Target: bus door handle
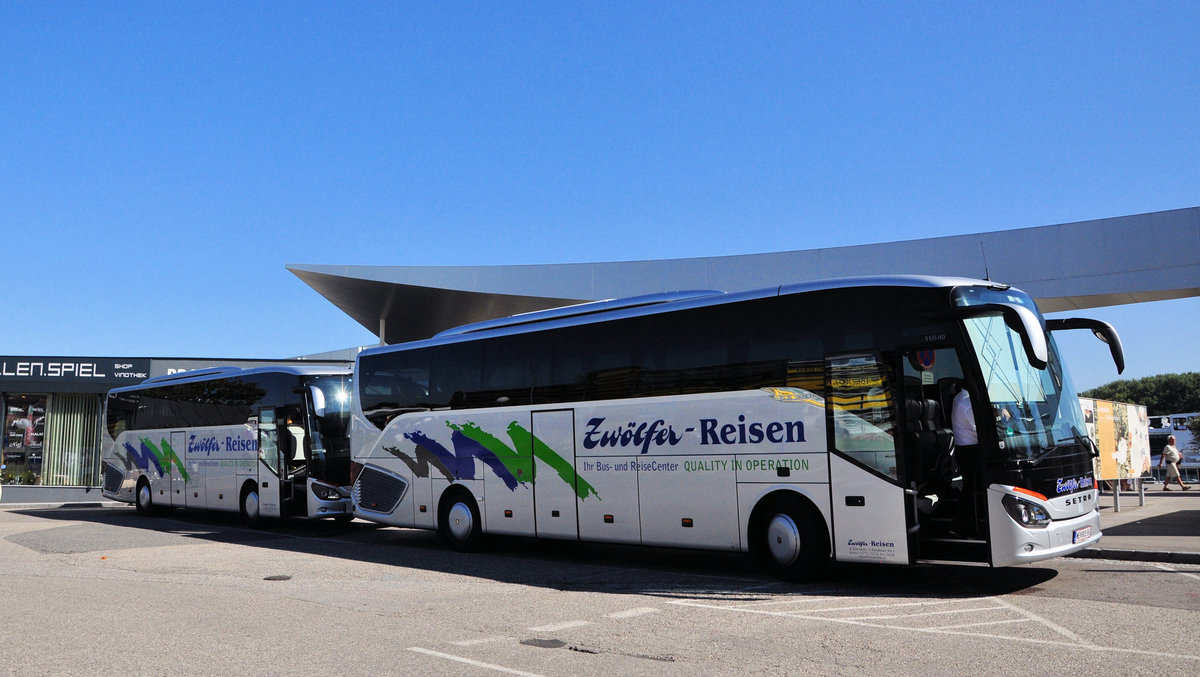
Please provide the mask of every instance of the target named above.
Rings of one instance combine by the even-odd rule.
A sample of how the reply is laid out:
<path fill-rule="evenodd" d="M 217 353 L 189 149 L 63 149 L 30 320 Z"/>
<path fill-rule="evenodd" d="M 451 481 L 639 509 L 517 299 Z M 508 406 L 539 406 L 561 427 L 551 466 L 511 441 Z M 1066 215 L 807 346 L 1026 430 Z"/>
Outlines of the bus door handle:
<path fill-rule="evenodd" d="M 846 496 L 845 501 L 846 505 L 852 507 L 865 507 L 865 496 Z"/>

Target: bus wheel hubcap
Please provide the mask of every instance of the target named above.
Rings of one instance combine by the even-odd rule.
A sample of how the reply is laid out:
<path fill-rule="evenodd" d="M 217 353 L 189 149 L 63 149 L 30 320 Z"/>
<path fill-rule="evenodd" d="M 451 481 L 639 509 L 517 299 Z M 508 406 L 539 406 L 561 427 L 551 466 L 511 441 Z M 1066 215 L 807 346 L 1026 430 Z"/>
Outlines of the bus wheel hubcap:
<path fill-rule="evenodd" d="M 793 564 L 799 559 L 801 548 L 801 541 L 799 531 L 794 520 L 788 514 L 778 514 L 770 522 L 767 529 L 768 548 L 774 560 L 782 566 L 789 566 Z"/>
<path fill-rule="evenodd" d="M 448 521 L 449 531 L 455 540 L 462 541 L 468 539 L 473 530 L 473 517 L 470 508 L 462 502 L 453 504 L 448 515 Z"/>
<path fill-rule="evenodd" d="M 147 485 L 143 485 L 139 491 L 138 497 L 140 505 L 144 508 L 148 506 L 150 502 L 151 493 L 149 488 Z"/>
<path fill-rule="evenodd" d="M 245 501 L 245 510 L 247 517 L 253 520 L 258 517 L 259 508 L 259 504 L 257 492 L 252 491 L 247 494 Z"/>

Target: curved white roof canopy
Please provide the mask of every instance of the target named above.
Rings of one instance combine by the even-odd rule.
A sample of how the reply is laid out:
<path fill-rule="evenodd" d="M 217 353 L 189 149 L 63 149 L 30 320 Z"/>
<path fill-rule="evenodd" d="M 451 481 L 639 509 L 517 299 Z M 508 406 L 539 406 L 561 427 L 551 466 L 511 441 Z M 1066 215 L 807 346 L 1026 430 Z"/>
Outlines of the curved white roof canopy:
<path fill-rule="evenodd" d="M 1048 312 L 1200 296 L 1200 206 L 1182 209 L 1040 227 L 867 245 L 746 255 L 621 262 L 498 266 L 376 266 L 288 265 L 291 272 L 388 344 L 420 339 L 459 325 L 580 302 L 690 289 L 716 289 L 730 292 L 832 278 L 871 275 L 929 275 L 989 278 L 1026 290 Z"/>

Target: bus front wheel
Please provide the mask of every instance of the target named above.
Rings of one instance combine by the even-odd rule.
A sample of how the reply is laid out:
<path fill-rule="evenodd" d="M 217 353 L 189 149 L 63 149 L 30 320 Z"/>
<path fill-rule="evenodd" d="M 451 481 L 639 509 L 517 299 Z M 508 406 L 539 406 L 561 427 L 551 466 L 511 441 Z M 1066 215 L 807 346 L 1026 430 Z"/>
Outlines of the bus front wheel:
<path fill-rule="evenodd" d="M 254 527 L 259 526 L 261 522 L 260 506 L 258 489 L 256 485 L 252 483 L 248 483 L 243 489 L 241 497 L 241 514 L 244 522 L 248 525 Z"/>
<path fill-rule="evenodd" d="M 439 506 L 438 521 L 438 534 L 457 551 L 470 552 L 479 550 L 482 546 L 482 534 L 480 515 L 476 502 L 468 490 L 460 489 L 451 490 L 443 497 Z"/>
<path fill-rule="evenodd" d="M 145 514 L 151 514 L 153 510 L 153 506 L 152 491 L 148 481 L 143 477 L 138 482 L 135 495 L 135 505 L 138 512 Z"/>
<path fill-rule="evenodd" d="M 749 535 L 752 553 L 761 564 L 774 575 L 787 580 L 796 581 L 804 580 L 820 574 L 828 563 L 830 554 L 829 541 L 822 518 L 817 510 L 801 498 L 793 495 L 782 494 L 766 498 L 753 512 Z"/>

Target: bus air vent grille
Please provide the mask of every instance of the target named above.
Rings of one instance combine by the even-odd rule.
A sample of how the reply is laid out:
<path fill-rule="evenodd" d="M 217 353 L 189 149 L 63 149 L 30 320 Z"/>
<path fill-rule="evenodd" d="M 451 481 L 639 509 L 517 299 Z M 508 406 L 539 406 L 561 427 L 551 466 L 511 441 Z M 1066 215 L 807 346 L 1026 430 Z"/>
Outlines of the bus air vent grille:
<path fill-rule="evenodd" d="M 111 464 L 106 464 L 104 476 L 104 491 L 110 493 L 116 493 L 119 489 L 124 479 L 124 472 L 119 468 Z"/>
<path fill-rule="evenodd" d="M 353 501 L 359 510 L 376 513 L 389 514 L 395 509 L 401 500 L 407 488 L 408 482 L 398 476 L 373 466 L 365 466 L 361 472 L 353 488 Z"/>

